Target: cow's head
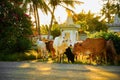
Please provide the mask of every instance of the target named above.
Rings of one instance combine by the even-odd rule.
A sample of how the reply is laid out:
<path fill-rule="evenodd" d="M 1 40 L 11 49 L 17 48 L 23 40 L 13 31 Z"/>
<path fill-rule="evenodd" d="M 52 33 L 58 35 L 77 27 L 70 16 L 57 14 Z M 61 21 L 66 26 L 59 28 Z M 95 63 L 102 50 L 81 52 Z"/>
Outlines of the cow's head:
<path fill-rule="evenodd" d="M 74 54 L 78 54 L 82 52 L 82 43 L 75 43 L 73 48 L 73 52 Z"/>

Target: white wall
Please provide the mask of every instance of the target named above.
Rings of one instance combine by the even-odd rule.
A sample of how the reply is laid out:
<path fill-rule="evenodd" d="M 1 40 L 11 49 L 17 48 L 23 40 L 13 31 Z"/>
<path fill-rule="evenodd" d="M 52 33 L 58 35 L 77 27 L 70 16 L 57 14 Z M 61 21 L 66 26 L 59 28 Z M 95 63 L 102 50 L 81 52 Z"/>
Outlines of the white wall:
<path fill-rule="evenodd" d="M 74 45 L 74 44 L 78 39 L 78 32 L 74 30 L 66 30 L 62 31 L 62 36 L 66 36 L 64 35 L 68 36 L 65 34 L 69 34 L 69 39 L 68 40 L 70 44 Z"/>

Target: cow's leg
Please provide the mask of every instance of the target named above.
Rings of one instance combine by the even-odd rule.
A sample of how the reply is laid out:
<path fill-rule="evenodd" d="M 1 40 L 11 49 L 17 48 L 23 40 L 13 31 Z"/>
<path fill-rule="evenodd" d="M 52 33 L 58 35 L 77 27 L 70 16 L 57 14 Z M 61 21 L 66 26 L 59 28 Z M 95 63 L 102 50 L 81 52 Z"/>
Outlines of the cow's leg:
<path fill-rule="evenodd" d="M 61 64 L 63 61 L 63 54 L 60 54 L 59 61 Z"/>
<path fill-rule="evenodd" d="M 61 63 L 61 54 L 59 52 L 58 58 L 58 62 Z"/>
<path fill-rule="evenodd" d="M 54 57 L 56 56 L 54 51 L 49 52 L 51 53 L 52 59 L 56 58 Z"/>
<path fill-rule="evenodd" d="M 86 59 L 86 57 L 84 53 L 82 53 L 79 55 L 80 57 L 79 61 L 84 62 Z"/>
<path fill-rule="evenodd" d="M 63 53 L 62 55 L 62 62 L 64 62 L 64 59 L 65 55 Z"/>
<path fill-rule="evenodd" d="M 81 57 L 81 55 L 80 54 L 76 54 L 76 61 L 80 61 Z"/>
<path fill-rule="evenodd" d="M 37 51 L 36 55 L 36 59 L 37 61 L 39 54 L 40 56 L 41 51 L 42 50 L 38 48 Z"/>
<path fill-rule="evenodd" d="M 107 58 L 106 51 L 104 51 L 105 60 L 105 64 L 107 64 Z"/>
<path fill-rule="evenodd" d="M 92 64 L 93 56 L 92 54 L 89 54 L 89 58 L 90 60 L 89 64 Z"/>
<path fill-rule="evenodd" d="M 107 56 L 105 51 L 99 54 L 102 54 L 97 56 L 100 57 L 97 59 L 101 62 L 98 64 L 107 64 Z"/>
<path fill-rule="evenodd" d="M 36 59 L 37 61 L 38 58 L 38 54 L 39 52 L 37 48 Z"/>
<path fill-rule="evenodd" d="M 77 60 L 77 53 L 75 56 L 76 62 Z"/>
<path fill-rule="evenodd" d="M 79 58 L 79 61 L 81 61 L 81 54 L 78 54 Z"/>
<path fill-rule="evenodd" d="M 60 57 L 59 52 L 57 48 L 55 48 L 55 53 L 56 57 L 55 61 L 58 62 L 59 62 L 59 55 Z"/>
<path fill-rule="evenodd" d="M 41 49 L 41 57 L 44 62 L 44 51 L 45 50 Z"/>
<path fill-rule="evenodd" d="M 81 62 L 83 59 L 83 54 L 79 54 L 80 60 Z"/>
<path fill-rule="evenodd" d="M 82 56 L 82 60 L 84 60 L 84 56 L 86 55 L 82 54 L 81 58 Z"/>
<path fill-rule="evenodd" d="M 38 55 L 39 51 L 37 49 L 36 57 L 36 61 L 38 59 Z"/>
<path fill-rule="evenodd" d="M 48 54 L 45 48 L 43 51 L 43 61 L 47 59 L 48 58 Z"/>
<path fill-rule="evenodd" d="M 61 60 L 61 56 L 58 50 L 57 55 L 57 62 L 60 62 Z"/>
<path fill-rule="evenodd" d="M 49 51 L 45 50 L 45 59 L 48 60 L 49 54 L 48 56 L 48 52 Z"/>
<path fill-rule="evenodd" d="M 99 54 L 97 57 L 96 55 L 96 61 L 95 59 L 96 64 L 100 64 L 101 63 Z"/>

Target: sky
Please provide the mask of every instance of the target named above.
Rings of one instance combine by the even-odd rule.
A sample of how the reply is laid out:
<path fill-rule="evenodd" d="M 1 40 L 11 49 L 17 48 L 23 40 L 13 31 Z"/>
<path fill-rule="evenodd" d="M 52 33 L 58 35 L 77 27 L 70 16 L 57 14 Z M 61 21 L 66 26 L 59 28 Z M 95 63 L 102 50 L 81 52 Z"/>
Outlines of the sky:
<path fill-rule="evenodd" d="M 93 13 L 98 14 L 99 13 L 101 8 L 102 8 L 102 0 L 79 0 L 85 3 L 80 5 L 75 5 L 75 10 L 74 8 L 75 13 L 79 13 L 83 10 L 86 12 L 90 11 L 89 10 Z M 55 14 L 56 20 L 57 20 L 59 24 L 64 23 L 67 18 L 67 13 L 65 9 L 61 7 L 57 7 L 56 12 L 55 10 Z M 43 25 L 47 25 L 45 24 L 49 25 L 50 24 L 50 20 L 51 16 L 49 13 L 48 15 L 44 14 L 40 11 L 40 24 Z"/>

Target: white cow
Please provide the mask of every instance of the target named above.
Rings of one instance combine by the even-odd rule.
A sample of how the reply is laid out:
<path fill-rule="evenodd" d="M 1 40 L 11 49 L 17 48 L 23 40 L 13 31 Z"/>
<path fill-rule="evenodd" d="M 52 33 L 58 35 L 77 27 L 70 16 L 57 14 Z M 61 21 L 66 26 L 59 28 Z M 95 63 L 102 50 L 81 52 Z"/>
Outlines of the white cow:
<path fill-rule="evenodd" d="M 56 37 L 53 42 L 53 47 L 55 50 L 55 54 L 58 58 L 58 61 L 61 62 L 62 61 L 63 53 L 65 52 L 66 48 L 68 48 L 69 45 L 67 40 L 65 40 L 63 36 L 58 36 L 60 37 Z"/>
<path fill-rule="evenodd" d="M 43 59 L 48 57 L 48 52 L 47 51 L 45 42 L 42 41 L 41 42 L 38 38 L 36 42 L 38 53 L 40 54 Z"/>

